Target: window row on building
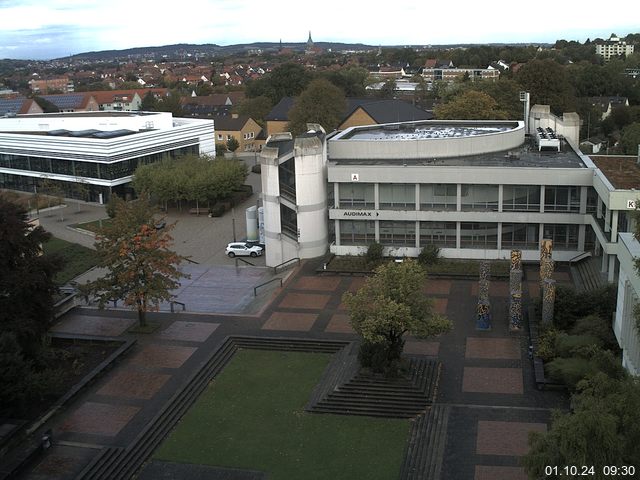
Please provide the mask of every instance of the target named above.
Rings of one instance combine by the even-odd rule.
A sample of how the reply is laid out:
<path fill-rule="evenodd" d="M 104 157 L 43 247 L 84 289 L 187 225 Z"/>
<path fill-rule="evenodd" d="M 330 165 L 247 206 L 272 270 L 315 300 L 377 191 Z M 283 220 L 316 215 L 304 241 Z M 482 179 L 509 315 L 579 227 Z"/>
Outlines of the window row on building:
<path fill-rule="evenodd" d="M 419 210 L 457 211 L 459 202 L 461 211 L 500 211 L 580 213 L 581 195 L 581 187 L 577 186 L 501 185 L 449 184 L 377 184 L 378 200 L 376 206 L 376 184 L 342 183 L 337 185 L 338 195 L 337 207 L 343 209 Z M 587 192 L 586 213 L 596 212 L 597 195 L 592 188 Z M 502 188 L 502 203 L 500 206 L 500 188 Z"/>
<path fill-rule="evenodd" d="M 147 155 L 116 162 L 108 163 L 90 162 L 86 161 L 41 157 L 6 154 L 0 153 L 0 168 L 6 168 L 47 174 L 62 175 L 91 179 L 114 180 L 131 176 L 139 165 L 157 162 L 167 158 L 173 158 L 177 156 L 191 154 L 198 155 L 200 149 L 195 145 Z"/>
<path fill-rule="evenodd" d="M 378 242 L 385 246 L 422 248 L 427 245 L 433 245 L 443 248 L 494 249 L 509 249 L 538 250 L 541 238 L 551 238 L 554 243 L 554 250 L 579 250 L 579 229 L 584 226 L 572 224 L 543 224 L 541 229 L 539 224 L 527 223 L 459 222 L 349 220 L 337 220 L 333 241 L 339 246 L 366 246 L 374 242 Z M 591 228 L 585 236 L 585 245 L 589 246 L 594 242 Z"/>

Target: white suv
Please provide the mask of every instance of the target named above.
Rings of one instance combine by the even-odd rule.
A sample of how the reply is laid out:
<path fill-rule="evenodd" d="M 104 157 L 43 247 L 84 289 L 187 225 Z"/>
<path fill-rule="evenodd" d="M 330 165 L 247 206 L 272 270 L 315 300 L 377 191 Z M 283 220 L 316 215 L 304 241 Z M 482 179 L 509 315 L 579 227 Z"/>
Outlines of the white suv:
<path fill-rule="evenodd" d="M 237 242 L 233 243 L 229 243 L 225 250 L 227 255 L 232 258 L 236 256 L 248 256 L 255 257 L 263 255 L 263 248 L 257 245 L 254 245 L 242 242 Z"/>

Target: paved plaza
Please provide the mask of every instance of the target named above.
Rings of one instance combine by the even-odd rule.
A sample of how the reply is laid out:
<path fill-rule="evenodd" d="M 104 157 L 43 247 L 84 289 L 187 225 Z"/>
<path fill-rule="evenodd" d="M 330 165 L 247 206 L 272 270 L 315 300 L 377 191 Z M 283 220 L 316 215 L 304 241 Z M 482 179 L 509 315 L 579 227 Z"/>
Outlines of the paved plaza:
<path fill-rule="evenodd" d="M 137 343 L 124 359 L 88 388 L 45 426 L 54 431 L 54 446 L 24 475 L 25 479 L 71 479 L 87 465 L 103 446 L 126 447 L 223 342 L 227 336 L 237 334 L 257 336 L 355 340 L 341 296 L 347 291 L 355 291 L 365 280 L 359 277 L 314 275 L 317 262 L 307 261 L 293 271 L 283 287 L 271 293 L 258 313 L 245 315 L 211 314 L 183 312 L 150 314 L 149 319 L 161 325 L 155 333 L 137 336 Z M 450 407 L 441 475 L 442 479 L 473 480 L 526 479 L 519 460 L 526 451 L 528 433 L 547 429 L 552 407 L 566 408 L 564 395 L 536 390 L 531 364 L 527 352 L 528 342 L 524 333 L 509 334 L 507 320 L 507 281 L 494 281 L 490 290 L 493 313 L 493 328 L 489 333 L 475 330 L 475 311 L 477 299 L 477 282 L 463 279 L 429 279 L 424 292 L 434 298 L 435 308 L 453 321 L 454 329 L 447 334 L 426 340 L 407 338 L 405 353 L 440 360 L 442 368 L 436 403 Z M 127 336 L 126 329 L 135 323 L 135 315 L 128 311 L 102 311 L 80 308 L 60 319 L 52 330 L 60 333 L 103 336 Z M 528 275 L 524 286 L 535 284 L 535 277 Z M 152 478 L 150 469 L 140 478 Z M 210 306 L 219 308 L 216 299 Z M 203 310 L 207 303 L 203 296 Z"/>

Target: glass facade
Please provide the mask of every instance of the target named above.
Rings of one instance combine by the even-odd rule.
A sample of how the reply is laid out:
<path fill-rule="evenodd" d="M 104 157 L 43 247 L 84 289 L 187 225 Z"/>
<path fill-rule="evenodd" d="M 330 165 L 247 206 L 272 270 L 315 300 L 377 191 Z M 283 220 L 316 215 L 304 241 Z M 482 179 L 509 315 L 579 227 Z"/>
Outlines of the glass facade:
<path fill-rule="evenodd" d="M 297 213 L 293 210 L 282 204 L 280 204 L 281 222 L 281 227 L 282 233 L 292 238 L 297 240 L 298 236 L 297 217 Z"/>
<path fill-rule="evenodd" d="M 444 210 L 455 211 L 457 208 L 457 184 L 420 184 L 420 210 Z"/>
<path fill-rule="evenodd" d="M 339 208 L 352 209 L 374 209 L 375 205 L 374 192 L 374 184 L 360 183 L 353 183 L 349 184 L 339 184 Z"/>
<path fill-rule="evenodd" d="M 461 206 L 462 210 L 471 211 L 498 211 L 498 185 L 462 185 L 461 190 Z"/>
<path fill-rule="evenodd" d="M 420 222 L 420 246 L 433 245 L 444 248 L 456 248 L 456 222 Z"/>
<path fill-rule="evenodd" d="M 502 223 L 502 249 L 512 249 L 514 248 L 528 250 L 537 250 L 539 243 L 539 224 L 512 223 Z"/>
<path fill-rule="evenodd" d="M 460 236 L 461 248 L 490 249 L 497 249 L 497 223 L 475 222 L 460 222 L 461 229 Z"/>
<path fill-rule="evenodd" d="M 138 165 L 157 162 L 165 158 L 173 158 L 184 155 L 199 155 L 199 147 L 196 145 L 138 157 L 116 162 L 95 162 L 50 158 L 4 154 L 0 154 L 0 167 L 29 171 L 35 171 L 47 174 L 56 174 L 107 180 L 113 180 L 133 175 Z"/>
<path fill-rule="evenodd" d="M 400 210 L 415 210 L 415 184 L 379 184 L 379 209 Z"/>
<path fill-rule="evenodd" d="M 503 211 L 540 211 L 540 197 L 541 187 L 533 185 L 503 185 Z"/>
<path fill-rule="evenodd" d="M 380 244 L 387 246 L 398 246 L 415 247 L 416 226 L 415 222 L 397 221 L 380 221 Z"/>
<path fill-rule="evenodd" d="M 547 186 L 545 189 L 545 201 L 544 212 L 568 212 L 579 213 L 580 207 L 580 187 L 576 186 Z"/>
<path fill-rule="evenodd" d="M 295 165 L 295 159 L 292 158 L 279 165 L 278 171 L 279 179 L 280 194 L 284 197 L 294 202 L 296 201 Z"/>
<path fill-rule="evenodd" d="M 344 245 L 365 246 L 375 242 L 375 221 L 339 220 L 340 234 L 340 244 Z"/>
<path fill-rule="evenodd" d="M 578 246 L 578 235 L 579 227 L 578 225 L 556 224 L 544 224 L 544 238 L 550 238 L 553 242 L 553 248 L 556 250 L 577 250 Z"/>

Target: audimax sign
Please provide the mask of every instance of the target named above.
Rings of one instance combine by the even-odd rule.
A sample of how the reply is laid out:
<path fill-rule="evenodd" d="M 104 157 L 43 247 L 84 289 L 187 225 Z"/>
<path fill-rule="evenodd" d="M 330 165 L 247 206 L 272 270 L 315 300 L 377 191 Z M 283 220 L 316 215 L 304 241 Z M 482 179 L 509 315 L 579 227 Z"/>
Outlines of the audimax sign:
<path fill-rule="evenodd" d="M 379 212 L 370 211 L 366 211 L 357 210 L 353 211 L 347 211 L 343 212 L 343 216 L 346 217 L 375 217 L 379 216 Z"/>

